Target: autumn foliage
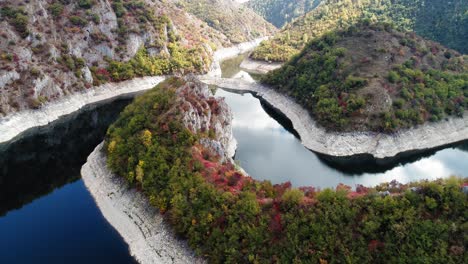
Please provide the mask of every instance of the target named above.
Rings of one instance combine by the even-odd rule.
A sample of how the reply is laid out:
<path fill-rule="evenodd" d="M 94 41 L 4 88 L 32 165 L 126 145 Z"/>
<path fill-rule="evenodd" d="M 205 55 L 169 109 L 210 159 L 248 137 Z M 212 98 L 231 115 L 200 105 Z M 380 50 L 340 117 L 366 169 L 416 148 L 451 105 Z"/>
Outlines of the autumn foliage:
<path fill-rule="evenodd" d="M 106 144 L 109 168 L 146 194 L 150 202 L 162 212 L 178 234 L 186 238 L 195 252 L 212 263 L 381 263 L 385 262 L 462 263 L 465 257 L 466 213 L 468 198 L 461 188 L 468 180 L 453 178 L 445 181 L 423 182 L 405 185 L 393 182 L 372 188 L 358 186 L 354 189 L 341 184 L 335 189 L 318 190 L 312 187 L 292 188 L 290 183 L 274 185 L 267 181 L 257 181 L 241 173 L 232 162 L 221 158 L 198 143 L 207 133 L 195 133 L 182 125 L 180 107 L 176 89 L 185 83 L 184 79 L 169 79 L 144 95 L 128 106 L 117 121 L 108 130 Z"/>

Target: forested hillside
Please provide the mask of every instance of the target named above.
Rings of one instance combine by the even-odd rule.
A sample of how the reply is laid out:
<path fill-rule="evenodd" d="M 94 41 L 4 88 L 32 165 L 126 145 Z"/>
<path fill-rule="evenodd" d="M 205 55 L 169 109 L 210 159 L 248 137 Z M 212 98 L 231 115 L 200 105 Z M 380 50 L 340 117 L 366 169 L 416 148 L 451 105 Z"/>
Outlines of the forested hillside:
<path fill-rule="evenodd" d="M 240 4 L 230 0 L 171 0 L 179 7 L 194 15 L 201 20 L 206 22 L 211 27 L 225 34 L 232 43 L 237 43 L 244 42 L 257 37 L 268 35 L 272 35 L 276 32 L 276 28 L 256 13 Z"/>
<path fill-rule="evenodd" d="M 467 185 L 467 180 L 453 178 L 443 181 L 414 183 L 405 185 L 394 182 L 381 184 L 375 188 L 358 187 L 354 190 L 344 185 L 337 186 L 336 190 L 326 189 L 321 191 L 312 187 L 292 188 L 290 183 L 273 185 L 268 181 L 258 181 L 242 174 L 231 161 L 225 159 L 201 142 L 216 142 L 220 135 L 214 131 L 218 126 L 197 129 L 189 125 L 195 120 L 219 120 L 223 126 L 231 122 L 222 117 L 227 105 L 218 99 L 201 96 L 195 92 L 199 84 L 180 79 L 169 79 L 127 106 L 116 122 L 109 128 L 105 146 L 109 168 L 115 173 L 126 179 L 129 185 L 142 191 L 147 197 L 151 204 L 160 210 L 177 233 L 186 238 L 190 246 L 209 263 L 414 263 L 463 263 L 465 256 L 466 212 L 468 197 L 461 188 Z M 184 122 L 184 115 L 197 116 Z M 159 230 L 148 230 L 149 234 Z"/>
<path fill-rule="evenodd" d="M 456 51 L 445 48 L 438 43 L 424 40 L 413 33 L 396 32 L 389 24 L 368 25 L 363 23 L 349 27 L 346 31 L 330 32 L 319 38 L 312 40 L 300 54 L 294 57 L 281 68 L 270 73 L 262 79 L 281 92 L 290 95 L 306 108 L 318 123 L 329 130 L 350 131 L 382 131 L 391 132 L 417 125 L 429 121 L 438 121 L 450 115 L 462 116 L 468 108 L 468 76 L 467 57 L 461 55 Z"/>
<path fill-rule="evenodd" d="M 248 2 L 247 1 L 246 5 L 262 16 L 268 21 L 274 25 L 279 28 L 296 18 L 305 14 L 312 10 L 318 6 L 322 0 L 252 0 Z"/>
<path fill-rule="evenodd" d="M 27 108 L 38 108 L 45 103 L 74 92 L 87 90 L 96 85 L 111 81 L 120 81 L 142 76 L 168 74 L 177 72 L 190 73 L 206 72 L 210 67 L 213 50 L 265 35 L 271 35 L 274 27 L 252 11 L 238 5 L 233 9 L 234 3 L 226 0 L 218 1 L 208 9 L 204 9 L 207 15 L 216 10 L 220 16 L 219 21 L 212 23 L 203 21 L 183 7 L 177 5 L 170 1 L 150 0 L 82 0 L 78 1 L 64 0 L 41 0 L 19 1 L 8 0 L 0 2 L 0 116 Z M 196 2 L 208 6 L 206 0 Z"/>
<path fill-rule="evenodd" d="M 285 61 L 302 49 L 308 41 L 321 36 L 329 31 L 346 27 L 366 18 L 372 22 L 390 22 L 395 24 L 398 28 L 415 32 L 423 37 L 439 42 L 448 47 L 468 54 L 468 1 L 464 0 L 443 1 L 437 0 L 326 0 L 313 11 L 287 25 L 272 39 L 263 43 L 252 55 L 254 59 L 274 61 Z"/>

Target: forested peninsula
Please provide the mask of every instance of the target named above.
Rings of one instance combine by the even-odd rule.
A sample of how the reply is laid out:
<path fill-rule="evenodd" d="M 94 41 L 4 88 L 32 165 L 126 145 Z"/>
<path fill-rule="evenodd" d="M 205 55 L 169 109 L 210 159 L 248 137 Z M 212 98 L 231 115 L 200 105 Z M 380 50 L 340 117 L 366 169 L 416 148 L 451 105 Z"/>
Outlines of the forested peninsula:
<path fill-rule="evenodd" d="M 194 114 L 200 116 L 196 120 L 224 120 L 229 123 L 223 104 L 207 95 L 200 98 L 203 93 L 191 93 L 207 88 L 193 80 L 171 78 L 139 98 L 124 111 L 119 119 L 108 131 L 105 148 L 109 168 L 145 195 L 152 205 L 159 209 L 176 232 L 186 238 L 196 253 L 213 263 L 224 262 L 294 262 L 298 263 L 311 262 L 328 263 L 346 261 L 371 262 L 408 261 L 460 263 L 464 260 L 464 209 L 468 202 L 467 196 L 461 190 L 468 182 L 456 178 L 434 182 L 420 182 L 403 185 L 395 182 L 380 185 L 374 188 L 338 186 L 335 190 L 318 190 L 312 187 L 292 188 L 288 183 L 273 185 L 267 181 L 257 181 L 243 174 L 226 155 L 227 151 L 218 151 L 205 142 L 216 142 L 225 147 L 223 138 L 216 129 L 209 127 L 198 129 L 183 117 Z M 174 96 L 181 93 L 185 96 Z"/>

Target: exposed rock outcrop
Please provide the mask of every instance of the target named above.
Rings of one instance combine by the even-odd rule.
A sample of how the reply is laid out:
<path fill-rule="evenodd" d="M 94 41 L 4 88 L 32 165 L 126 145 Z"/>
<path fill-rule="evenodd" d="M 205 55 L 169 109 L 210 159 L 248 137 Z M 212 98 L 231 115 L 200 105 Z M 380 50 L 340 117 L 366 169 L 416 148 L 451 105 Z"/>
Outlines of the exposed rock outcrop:
<path fill-rule="evenodd" d="M 280 68 L 282 65 L 282 63 L 269 62 L 263 61 L 254 60 L 249 58 L 247 58 L 241 63 L 240 68 L 248 72 L 250 72 L 256 74 L 265 74 L 269 72 L 270 71 Z"/>
<path fill-rule="evenodd" d="M 44 126 L 60 117 L 74 112 L 87 105 L 95 103 L 101 103 L 107 100 L 114 99 L 119 96 L 124 97 L 132 97 L 137 93 L 152 88 L 166 78 L 161 76 L 152 77 L 138 78 L 133 80 L 117 83 L 108 83 L 82 93 L 78 93 L 65 97 L 36 110 L 26 110 L 0 118 L 0 143 L 8 141 L 30 128 L 35 127 Z"/>
<path fill-rule="evenodd" d="M 210 137 L 205 137 L 200 140 L 201 144 L 215 152 L 224 160 L 230 159 L 234 156 L 237 143 L 232 134 L 232 123 L 233 115 L 229 107 L 223 98 L 213 97 L 207 85 L 200 82 L 195 78 L 186 77 L 187 83 L 179 88 L 177 91 L 178 102 L 182 107 L 184 111 L 182 121 L 186 127 L 195 133 L 207 133 Z"/>
<path fill-rule="evenodd" d="M 234 22 L 235 29 L 228 27 L 208 23 L 171 1 L 154 1 L 150 0 L 132 1 L 110 1 L 106 0 L 86 1 L 52 1 L 42 0 L 20 1 L 6 0 L 0 2 L 0 109 L 0 117 L 26 109 L 37 108 L 47 102 L 55 101 L 62 96 L 86 90 L 105 81 L 124 80 L 111 71 L 109 65 L 113 63 L 124 63 L 135 57 L 138 51 L 144 49 L 152 59 L 166 60 L 166 64 L 172 59 L 178 62 L 166 67 L 166 75 L 177 71 L 177 67 L 182 67 L 185 73 L 190 72 L 204 73 L 208 71 L 213 50 L 231 46 L 238 42 L 227 36 L 231 29 L 242 35 L 242 39 L 249 40 L 272 33 L 275 28 L 250 10 L 236 6 L 236 10 L 250 13 L 256 18 L 248 23 L 240 22 L 240 13 L 225 11 Z M 180 66 L 180 61 L 188 58 L 179 53 L 188 50 L 194 57 L 196 68 Z M 124 74 L 140 73 L 134 75 L 141 77 L 148 74 L 127 67 Z M 221 0 L 220 5 L 233 6 L 229 0 Z M 269 30 L 261 30 L 267 25 Z"/>

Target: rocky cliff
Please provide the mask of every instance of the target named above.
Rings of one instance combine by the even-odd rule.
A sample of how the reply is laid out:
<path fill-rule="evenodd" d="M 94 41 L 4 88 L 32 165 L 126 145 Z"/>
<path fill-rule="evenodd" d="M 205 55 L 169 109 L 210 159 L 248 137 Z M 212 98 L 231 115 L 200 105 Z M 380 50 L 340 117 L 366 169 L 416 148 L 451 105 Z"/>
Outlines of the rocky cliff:
<path fill-rule="evenodd" d="M 186 128 L 196 134 L 207 134 L 209 137 L 201 137 L 199 142 L 206 148 L 217 154 L 223 160 L 229 160 L 235 155 L 236 143 L 232 133 L 232 122 L 233 116 L 231 110 L 223 98 L 214 98 L 211 93 L 207 85 L 202 83 L 196 79 L 191 77 L 186 77 L 187 82 L 177 90 L 177 104 L 183 109 L 182 122 Z"/>
<path fill-rule="evenodd" d="M 21 134 L 30 128 L 43 126 L 63 116 L 71 113 L 91 104 L 97 104 L 123 96 L 133 97 L 137 93 L 150 89 L 166 78 L 161 76 L 154 76 L 134 79 L 116 83 L 108 83 L 96 86 L 83 92 L 75 93 L 44 104 L 40 109 L 35 109 L 25 110 L 10 114 L 5 117 L 0 117 L 0 143 L 8 141 Z M 220 61 L 247 52 L 255 47 L 263 39 L 261 38 L 249 42 L 243 43 L 226 48 L 218 49 L 213 55 L 213 62 L 207 76 L 221 76 Z"/>
<path fill-rule="evenodd" d="M 226 46 L 231 46 L 232 42 L 225 33 L 211 26 L 172 2 L 143 0 L 117 0 L 51 1 L 45 0 L 17 1 L 0 1 L 0 116 L 30 108 L 38 108 L 47 102 L 72 93 L 85 91 L 105 82 L 128 80 L 137 77 L 175 73 L 206 72 L 210 67 L 213 50 Z M 246 33 L 245 38 L 249 39 L 255 35 Z M 266 31 L 262 31 L 257 34 L 262 35 Z"/>

